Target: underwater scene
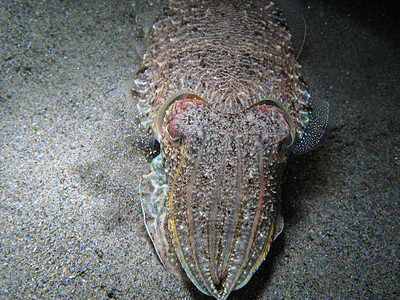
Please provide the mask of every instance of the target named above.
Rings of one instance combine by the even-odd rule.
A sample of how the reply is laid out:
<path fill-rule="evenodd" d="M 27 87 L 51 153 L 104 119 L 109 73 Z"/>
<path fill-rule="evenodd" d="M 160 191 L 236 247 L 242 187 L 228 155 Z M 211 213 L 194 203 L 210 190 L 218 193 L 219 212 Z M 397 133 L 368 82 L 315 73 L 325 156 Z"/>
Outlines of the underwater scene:
<path fill-rule="evenodd" d="M 199 299 L 395 299 L 400 290 L 400 44 L 399 22 L 391 1 L 216 0 L 92 1 L 0 0 L 0 299 Z"/>

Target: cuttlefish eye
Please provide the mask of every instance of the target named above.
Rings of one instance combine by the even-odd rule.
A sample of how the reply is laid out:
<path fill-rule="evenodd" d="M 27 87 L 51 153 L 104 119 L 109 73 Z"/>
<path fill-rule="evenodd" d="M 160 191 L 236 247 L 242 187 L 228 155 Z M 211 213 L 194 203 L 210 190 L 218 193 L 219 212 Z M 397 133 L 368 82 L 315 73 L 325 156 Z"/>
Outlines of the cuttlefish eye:
<path fill-rule="evenodd" d="M 203 100 L 190 98 L 186 99 L 177 100 L 169 107 L 165 113 L 164 124 L 164 129 L 163 131 L 166 139 L 172 146 L 176 147 L 180 147 L 186 144 L 188 139 L 188 135 L 192 137 L 192 139 L 195 134 L 198 138 L 201 134 L 201 129 L 198 123 L 200 107 L 204 107 L 205 102 Z"/>
<path fill-rule="evenodd" d="M 282 158 L 286 157 L 291 149 L 293 144 L 295 140 L 295 129 L 294 124 L 292 118 L 287 110 L 280 101 L 273 99 L 266 99 L 259 102 L 252 106 L 252 108 L 257 108 L 263 111 L 269 111 L 273 107 L 278 110 L 279 113 L 282 117 L 282 121 L 285 126 L 289 129 L 287 134 L 283 136 L 277 141 L 275 143 L 275 153 L 277 158 Z"/>
<path fill-rule="evenodd" d="M 178 127 L 174 119 L 173 118 L 165 127 L 165 134 L 168 141 L 169 141 L 172 146 L 176 147 L 180 147 L 185 143 L 186 139 L 185 135 L 183 133 Z"/>

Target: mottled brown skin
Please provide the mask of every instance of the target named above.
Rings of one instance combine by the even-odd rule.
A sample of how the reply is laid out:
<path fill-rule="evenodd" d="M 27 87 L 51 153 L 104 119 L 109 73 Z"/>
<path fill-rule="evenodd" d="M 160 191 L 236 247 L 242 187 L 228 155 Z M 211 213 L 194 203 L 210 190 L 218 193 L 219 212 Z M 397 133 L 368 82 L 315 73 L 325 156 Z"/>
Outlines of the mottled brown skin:
<path fill-rule="evenodd" d="M 156 21 L 150 34 L 148 50 L 144 56 L 143 65 L 136 76 L 148 84 L 143 87 L 145 98 L 141 105 L 141 109 L 152 126 L 162 104 L 178 91 L 189 90 L 206 100 L 212 107 L 221 112 L 230 113 L 240 112 L 263 99 L 277 99 L 285 105 L 295 120 L 299 117 L 299 101 L 302 97 L 300 91 L 306 88 L 300 76 L 300 67 L 295 60 L 289 34 L 286 29 L 272 12 L 266 8 L 267 1 L 210 1 L 171 1 L 170 7 L 166 8 Z"/>
<path fill-rule="evenodd" d="M 152 128 L 161 146 L 161 155 L 152 163 L 152 171 L 143 177 L 141 188 L 141 199 L 147 230 L 164 265 L 170 272 L 182 277 L 187 276 L 203 293 L 225 300 L 231 292 L 245 285 L 263 261 L 273 239 L 282 231 L 283 221 L 279 213 L 279 184 L 284 164 L 294 137 L 291 133 L 301 131 L 300 113 L 304 108 L 306 88 L 300 76 L 299 67 L 295 60 L 288 32 L 264 1 L 220 1 L 172 1 L 155 22 L 149 38 L 149 47 L 135 81 L 135 91 L 140 99 L 138 106 L 142 115 L 143 124 Z M 170 101 L 179 91 L 189 91 L 176 100 Z M 265 99 L 274 99 L 268 102 L 259 102 Z"/>

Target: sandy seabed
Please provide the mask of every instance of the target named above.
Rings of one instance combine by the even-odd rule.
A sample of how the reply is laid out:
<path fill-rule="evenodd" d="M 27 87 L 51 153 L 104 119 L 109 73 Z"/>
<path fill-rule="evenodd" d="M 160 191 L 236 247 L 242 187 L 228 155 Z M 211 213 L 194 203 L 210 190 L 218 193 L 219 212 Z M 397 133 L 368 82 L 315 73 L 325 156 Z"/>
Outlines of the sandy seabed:
<path fill-rule="evenodd" d="M 0 0 L 0 299 L 208 299 L 188 283 L 181 283 L 166 272 L 158 259 L 144 228 L 138 195 L 139 179 L 150 168 L 143 153 L 144 137 L 138 128 L 135 106 L 130 95 L 130 83 L 140 63 L 143 47 L 143 32 L 162 3 L 155 1 L 16 1 Z M 393 299 L 400 294 L 400 171 L 400 40 L 389 17 L 377 1 L 368 14 L 343 0 L 334 6 L 328 1 L 313 1 L 303 7 L 308 26 L 308 38 L 300 58 L 304 75 L 314 96 L 329 100 L 331 108 L 330 124 L 324 146 L 306 155 L 290 158 L 283 186 L 285 231 L 274 244 L 266 261 L 247 286 L 231 295 L 230 299 Z"/>

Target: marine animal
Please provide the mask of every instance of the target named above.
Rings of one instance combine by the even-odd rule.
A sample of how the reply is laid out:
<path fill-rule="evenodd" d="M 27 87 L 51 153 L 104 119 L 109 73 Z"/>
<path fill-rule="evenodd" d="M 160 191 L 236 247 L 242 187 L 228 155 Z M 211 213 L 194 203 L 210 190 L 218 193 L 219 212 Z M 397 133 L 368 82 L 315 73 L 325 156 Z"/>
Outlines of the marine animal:
<path fill-rule="evenodd" d="M 142 177 L 140 195 L 146 228 L 160 260 L 168 271 L 182 279 L 188 278 L 204 294 L 223 300 L 233 291 L 245 286 L 265 258 L 272 242 L 283 230 L 283 218 L 280 211 L 280 183 L 283 169 L 290 152 L 298 154 L 314 149 L 318 145 L 327 125 L 328 115 L 328 103 L 311 97 L 300 73 L 300 67 L 295 58 L 290 34 L 273 2 L 257 1 L 214 0 L 180 1 L 176 0 L 169 3 L 156 19 L 149 33 L 147 51 L 143 58 L 143 63 L 134 78 L 133 93 L 136 97 L 142 124 L 153 132 L 160 145 L 160 154 L 152 161 L 150 172 Z"/>

